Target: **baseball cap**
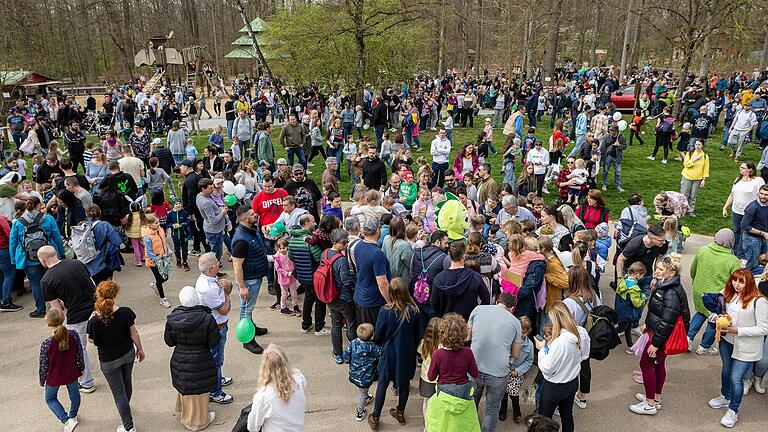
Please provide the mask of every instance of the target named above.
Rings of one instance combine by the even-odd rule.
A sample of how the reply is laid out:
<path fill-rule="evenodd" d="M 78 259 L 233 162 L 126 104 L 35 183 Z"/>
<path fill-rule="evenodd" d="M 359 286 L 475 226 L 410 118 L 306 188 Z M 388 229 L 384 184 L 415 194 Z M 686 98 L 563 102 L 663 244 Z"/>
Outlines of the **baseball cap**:
<path fill-rule="evenodd" d="M 276 161 L 277 165 L 287 165 L 287 162 L 285 158 L 280 158 Z"/>
<path fill-rule="evenodd" d="M 618 126 L 615 124 L 611 124 L 609 127 L 609 132 L 618 132 L 619 130 Z"/>
<path fill-rule="evenodd" d="M 162 145 L 162 140 L 159 138 L 154 138 L 152 142 L 153 145 Z"/>
<path fill-rule="evenodd" d="M 292 170 L 294 172 L 303 172 L 305 171 L 303 166 L 300 164 L 294 164 Z"/>
<path fill-rule="evenodd" d="M 181 166 L 185 166 L 191 168 L 195 167 L 194 166 L 194 162 L 188 159 L 184 159 L 180 164 Z"/>
<path fill-rule="evenodd" d="M 269 165 L 267 161 L 263 160 L 260 160 L 259 163 L 260 166 L 267 166 Z"/>
<path fill-rule="evenodd" d="M 369 218 L 370 219 L 366 219 L 364 223 L 363 222 L 362 230 L 364 233 L 371 234 L 375 233 L 376 230 L 380 228 L 380 226 L 379 221 L 375 219 Z"/>

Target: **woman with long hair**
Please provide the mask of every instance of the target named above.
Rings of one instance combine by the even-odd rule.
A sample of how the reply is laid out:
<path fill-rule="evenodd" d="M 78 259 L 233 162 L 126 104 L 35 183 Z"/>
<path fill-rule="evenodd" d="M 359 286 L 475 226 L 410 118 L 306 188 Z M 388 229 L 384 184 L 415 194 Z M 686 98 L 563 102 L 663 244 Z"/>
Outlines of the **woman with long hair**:
<path fill-rule="evenodd" d="M 757 288 L 753 275 L 748 269 L 740 268 L 733 272 L 722 292 L 725 303 L 724 316 L 728 317 L 729 325 L 721 329 L 723 333 L 719 345 L 720 356 L 722 361 L 721 382 L 721 394 L 709 401 L 709 406 L 714 409 L 727 407 L 728 410 L 721 420 L 722 425 L 729 428 L 734 426 L 738 419 L 738 413 L 745 385 L 750 386 L 752 381 L 743 379 L 751 372 L 753 363 L 762 360 L 764 340 L 768 333 L 768 301 Z"/>
<path fill-rule="evenodd" d="M 577 326 L 571 313 L 564 303 L 558 302 L 551 307 L 549 314 L 552 325 L 552 333 L 544 340 L 536 340 L 535 344 L 538 351 L 538 366 L 543 376 L 543 380 L 541 384 L 540 414 L 549 418 L 553 417 L 555 409 L 559 409 L 563 432 L 574 432 L 573 405 L 579 385 L 579 375 L 581 367 L 581 362 L 589 357 L 590 345 L 590 340 L 585 329 Z"/>
<path fill-rule="evenodd" d="M 601 305 L 600 299 L 595 293 L 593 289 L 589 274 L 586 269 L 580 266 L 573 266 L 568 273 L 568 278 L 569 292 L 567 297 L 563 302 L 571 313 L 577 326 L 584 326 L 590 313 L 595 306 Z M 591 376 L 590 360 L 587 358 L 581 362 L 581 367 L 579 375 L 579 390 L 576 396 L 575 402 L 578 407 L 583 409 L 587 407 L 587 396 L 590 392 Z"/>
<path fill-rule="evenodd" d="M 140 337 L 135 324 L 136 315 L 130 307 L 118 306 L 115 300 L 119 293 L 120 287 L 116 282 L 109 280 L 100 283 L 96 288 L 96 299 L 94 307 L 94 314 L 89 320 L 87 326 L 88 340 L 97 347 L 101 370 L 109 386 L 122 423 L 118 431 L 134 432 L 134 427 L 130 404 L 132 393 L 132 372 L 134 361 L 142 362 L 145 358 Z"/>
<path fill-rule="evenodd" d="M 575 214 L 582 223 L 585 228 L 592 229 L 601 223 L 608 223 L 609 215 L 609 211 L 606 205 L 603 193 L 597 189 L 592 189 L 587 194 L 587 202 L 579 205 L 576 209 Z"/>
<path fill-rule="evenodd" d="M 464 175 L 467 173 L 471 173 L 475 176 L 477 176 L 480 164 L 477 151 L 472 141 L 467 141 L 456 154 L 454 159 L 453 168 L 452 167 L 456 181 L 463 181 Z"/>
<path fill-rule="evenodd" d="M 85 366 L 82 347 L 77 332 L 67 329 L 64 324 L 65 318 L 64 313 L 57 309 L 52 309 L 45 315 L 45 324 L 53 331 L 53 335 L 44 340 L 40 347 L 39 366 L 40 385 L 45 388 L 45 402 L 57 418 L 64 426 L 64 432 L 72 432 L 78 424 L 77 416 L 80 404 L 78 377 L 82 375 Z M 68 413 L 58 399 L 58 391 L 61 386 L 66 386 L 70 401 L 70 409 Z"/>
<path fill-rule="evenodd" d="M 103 151 L 100 147 L 95 147 L 92 152 L 92 159 L 85 166 L 85 174 L 86 178 L 91 185 L 92 192 L 93 196 L 97 194 L 100 184 L 107 175 L 111 173 L 107 165 L 107 161 Z"/>
<path fill-rule="evenodd" d="M 549 205 L 542 208 L 541 217 L 542 226 L 536 230 L 537 237 L 544 235 L 550 237 L 556 248 L 561 251 L 566 251 L 572 249 L 572 235 L 569 229 L 565 226 L 565 222 L 562 215 L 555 205 Z"/>
<path fill-rule="evenodd" d="M 522 170 L 521 174 L 517 182 L 517 189 L 518 195 L 523 196 L 527 196 L 530 192 L 536 193 L 538 189 L 536 176 L 534 174 L 534 168 L 533 164 L 525 163 Z"/>
<path fill-rule="evenodd" d="M 257 382 L 257 390 L 253 397 L 252 408 L 248 416 L 247 428 L 249 432 L 265 431 L 302 432 L 304 428 L 305 398 L 306 378 L 298 369 L 293 368 L 288 360 L 284 350 L 279 345 L 271 344 L 264 351 Z"/>
<path fill-rule="evenodd" d="M 735 236 L 733 250 L 735 255 L 740 258 L 744 258 L 744 254 L 741 245 L 741 223 L 746 206 L 757 199 L 758 190 L 765 184 L 764 180 L 758 176 L 755 164 L 750 161 L 740 162 L 739 169 L 739 175 L 734 181 L 729 195 L 722 209 L 722 214 L 725 219 L 728 215 L 729 206 L 732 213 L 732 228 Z"/>
<path fill-rule="evenodd" d="M 375 397 L 374 411 L 368 417 L 368 423 L 372 430 L 378 430 L 381 412 L 383 408 L 389 383 L 395 383 L 399 391 L 399 398 L 397 406 L 389 411 L 390 415 L 395 418 L 400 425 L 406 425 L 404 414 L 409 395 L 409 383 L 415 374 L 417 345 L 420 335 L 420 316 L 418 308 L 408 292 L 407 285 L 402 278 L 393 278 L 389 285 L 387 304 L 380 310 L 375 327 L 375 341 L 382 346 L 382 354 L 379 365 L 379 380 Z"/>
<path fill-rule="evenodd" d="M 246 190 L 255 191 L 260 191 L 260 187 L 258 183 L 257 174 L 253 168 L 253 160 L 249 158 L 245 158 L 239 165 L 239 170 L 234 174 L 237 184 L 241 184 L 245 186 Z"/>
<path fill-rule="evenodd" d="M 558 211 L 559 211 L 563 219 L 563 224 L 570 232 L 572 236 L 577 232 L 585 229 L 585 225 L 576 215 L 572 207 L 567 204 L 563 204 L 558 207 Z"/>
<path fill-rule="evenodd" d="M 392 276 L 393 278 L 398 277 L 408 280 L 410 279 L 410 272 L 411 258 L 413 254 L 413 249 L 407 241 L 405 233 L 405 224 L 402 218 L 394 216 L 389 224 L 389 232 L 385 238 L 382 245 L 382 249 L 390 264 Z"/>

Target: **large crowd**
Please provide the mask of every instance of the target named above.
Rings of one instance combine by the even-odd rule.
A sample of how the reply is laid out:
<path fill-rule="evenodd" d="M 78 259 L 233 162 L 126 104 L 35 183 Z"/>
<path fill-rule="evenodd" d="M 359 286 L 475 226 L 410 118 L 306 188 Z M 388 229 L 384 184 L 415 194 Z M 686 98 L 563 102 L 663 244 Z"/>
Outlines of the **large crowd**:
<path fill-rule="evenodd" d="M 111 89 L 100 104 L 89 94 L 83 107 L 71 96 L 18 100 L 6 118 L 16 146 L 0 171 L 0 267 L 3 277 L 0 311 L 21 311 L 12 297 L 26 294 L 25 278 L 36 303 L 30 318 L 42 318 L 54 334 L 40 346 L 40 380 L 47 404 L 67 432 L 76 428 L 80 394 L 94 392 L 94 378 L 86 347 L 92 343 L 121 420 L 118 431 L 136 431 L 130 407 L 133 363 L 145 359 L 133 309 L 117 304 L 119 272 L 124 265 L 149 268 L 152 289 L 161 307 L 170 308 L 163 339 L 173 350 L 170 367 L 181 424 L 189 430 L 203 430 L 216 418 L 208 403 L 229 404 L 234 399 L 223 390 L 235 380 L 222 374 L 232 301 L 239 301 L 239 320 L 233 332 L 245 350 L 262 357 L 256 394 L 235 430 L 303 431 L 306 378 L 292 366 L 280 345 L 261 346 L 256 340 L 268 333 L 253 310 L 265 281 L 271 310 L 301 317 L 301 332 L 330 337 L 331 361 L 347 365 L 356 398 L 355 417 L 375 430 L 388 421 L 406 424 L 405 409 L 417 373 L 426 431 L 494 431 L 512 403 L 512 421 L 522 423 L 521 397 L 535 402 L 535 414 L 524 419 L 530 430 L 574 430 L 573 407 L 588 408 L 592 360 L 604 360 L 617 347 L 640 360 L 632 378 L 645 387 L 628 409 L 637 415 L 657 415 L 662 405 L 666 356 L 691 352 L 721 356 L 723 385 L 708 406 L 727 410 L 720 424 L 733 428 L 748 388 L 764 394 L 768 367 L 768 279 L 762 268 L 768 260 L 768 149 L 757 164 L 743 160 L 722 214 L 732 213 L 733 228 L 722 228 L 691 262 L 693 312 L 682 284 L 680 255 L 688 235 L 680 220 L 695 216 L 697 194 L 709 176 L 708 140 L 723 117 L 726 136 L 715 145 L 738 161 L 750 140 L 767 147 L 768 72 L 687 80 L 680 116 L 672 116 L 674 75 L 647 67 L 635 71 L 627 83 L 640 91 L 630 122 L 624 121 L 609 97 L 620 85 L 612 67 L 579 67 L 569 63 L 559 70 L 557 87 L 544 87 L 539 78 L 503 73 L 424 75 L 380 91 L 367 88 L 360 102 L 342 91 L 282 88 L 282 99 L 267 84 L 235 81 L 232 97 L 222 88 L 214 91 L 214 111 L 227 121 L 213 130 L 201 156 L 194 142 L 206 97 L 184 88 L 143 94 L 141 81 Z M 663 164 L 674 141 L 682 167 L 680 191 L 628 195 L 627 206 L 612 221 L 604 200 L 612 170 L 614 190 L 624 192 L 621 176 L 624 152 L 647 123 L 654 126 L 656 145 L 651 160 L 663 149 Z M 195 257 L 199 275 L 194 286 L 181 287 L 177 301 L 167 294 L 172 271 L 190 272 L 189 256 Z M 472 127 L 477 120 L 483 127 L 475 141 L 453 143 L 454 129 Z M 308 177 L 318 156 L 325 161 L 320 183 Z M 605 305 L 600 279 L 610 280 L 613 307 Z M 545 138 L 535 127 L 547 113 L 553 133 Z M 381 417 L 390 383 L 398 403 Z M 66 386 L 72 406 L 67 412 L 56 396 Z M 277 142 L 287 157 L 277 157 L 272 132 L 280 126 Z M 349 200 L 340 195 L 344 183 L 352 185 Z M 488 158 L 503 154 L 500 171 Z M 651 198 L 655 215 L 649 215 L 644 198 Z M 412 158 L 424 145 L 429 157 Z M 479 110 L 492 110 L 493 115 L 477 117 Z M 610 259 L 616 272 L 605 274 Z M 105 126 L 92 128 L 92 117 Z"/>

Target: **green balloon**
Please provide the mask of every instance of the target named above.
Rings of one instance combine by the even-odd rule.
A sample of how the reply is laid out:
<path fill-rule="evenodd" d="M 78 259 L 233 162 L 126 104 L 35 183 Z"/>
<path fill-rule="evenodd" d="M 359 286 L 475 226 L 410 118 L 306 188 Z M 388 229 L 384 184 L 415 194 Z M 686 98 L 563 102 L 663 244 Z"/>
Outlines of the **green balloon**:
<path fill-rule="evenodd" d="M 236 327 L 235 332 L 237 340 L 243 343 L 247 343 L 252 341 L 255 335 L 255 326 L 251 320 L 247 318 L 244 318 L 239 321 Z"/>
<path fill-rule="evenodd" d="M 234 206 L 237 202 L 237 199 L 235 195 L 231 194 L 227 195 L 226 195 L 224 199 L 224 203 L 229 207 L 230 207 Z"/>

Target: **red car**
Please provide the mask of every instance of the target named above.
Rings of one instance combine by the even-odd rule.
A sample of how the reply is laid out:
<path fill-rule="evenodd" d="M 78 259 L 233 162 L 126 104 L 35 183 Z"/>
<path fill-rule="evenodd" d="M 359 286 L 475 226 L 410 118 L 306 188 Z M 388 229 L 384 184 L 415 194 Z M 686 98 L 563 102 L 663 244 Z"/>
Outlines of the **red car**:
<path fill-rule="evenodd" d="M 635 95 L 635 86 L 628 86 L 618 90 L 611 94 L 610 101 L 616 106 L 617 110 L 622 111 L 631 111 L 635 108 L 636 104 Z M 642 87 L 639 93 L 642 94 Z"/>

